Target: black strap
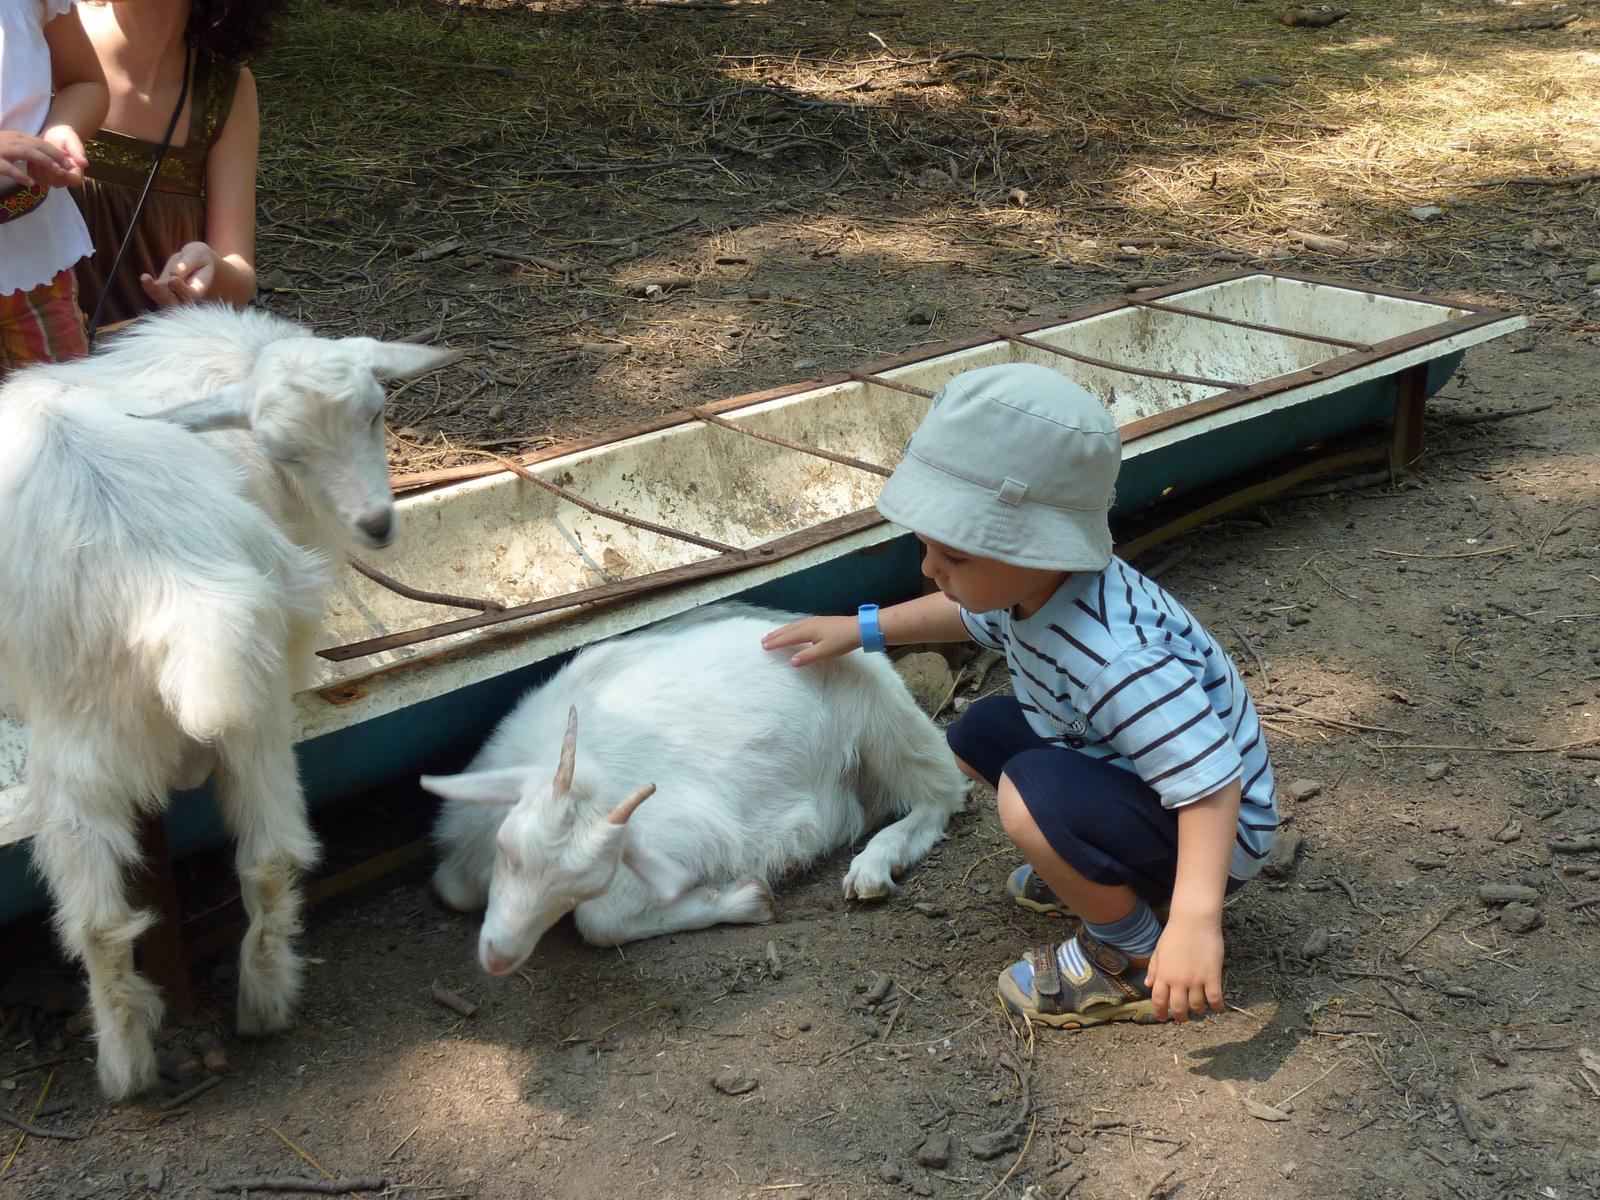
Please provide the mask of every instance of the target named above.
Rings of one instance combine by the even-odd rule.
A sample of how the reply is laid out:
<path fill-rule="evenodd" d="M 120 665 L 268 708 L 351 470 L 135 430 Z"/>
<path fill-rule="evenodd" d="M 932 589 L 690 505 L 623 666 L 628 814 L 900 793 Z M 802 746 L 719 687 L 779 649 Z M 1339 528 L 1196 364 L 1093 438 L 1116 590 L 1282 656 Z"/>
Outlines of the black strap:
<path fill-rule="evenodd" d="M 186 41 L 183 75 L 179 96 L 164 137 L 122 240 L 110 271 L 105 279 L 101 295 L 87 327 L 87 339 L 91 349 L 102 318 L 104 309 L 145 205 L 169 148 L 178 121 L 188 98 L 192 57 L 192 49 Z"/>

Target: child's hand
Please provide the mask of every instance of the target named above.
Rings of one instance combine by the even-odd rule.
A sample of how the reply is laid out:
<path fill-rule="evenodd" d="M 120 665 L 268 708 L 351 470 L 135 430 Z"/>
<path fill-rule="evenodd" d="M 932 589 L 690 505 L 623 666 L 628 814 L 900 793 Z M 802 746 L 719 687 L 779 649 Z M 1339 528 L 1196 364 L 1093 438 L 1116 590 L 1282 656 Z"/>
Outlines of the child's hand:
<path fill-rule="evenodd" d="M 73 186 L 82 182 L 82 167 L 87 163 L 75 161 L 69 152 L 44 139 L 9 130 L 0 130 L 0 174 L 25 186 L 33 186 L 37 183 L 48 187 Z M 80 143 L 77 148 L 80 155 L 82 151 Z"/>
<path fill-rule="evenodd" d="M 767 634 L 762 640 L 763 649 L 771 650 L 790 646 L 805 645 L 809 647 L 792 656 L 791 665 L 798 667 L 814 662 L 835 658 L 860 648 L 861 644 L 858 618 L 843 616 L 817 616 L 803 619 Z"/>
<path fill-rule="evenodd" d="M 80 186 L 84 179 L 84 172 L 88 165 L 88 158 L 79 134 L 71 125 L 61 124 L 43 130 L 40 139 L 67 157 L 67 165 L 58 173 L 59 179 L 54 182 L 46 180 L 47 186 L 57 187 L 66 186 L 73 187 Z"/>
<path fill-rule="evenodd" d="M 140 281 L 145 291 L 158 306 L 167 307 L 206 300 L 214 283 L 219 256 L 208 244 L 199 241 L 186 244 L 168 260 L 160 277 L 153 278 L 148 274 L 141 274 Z"/>
<path fill-rule="evenodd" d="M 1149 963 L 1145 984 L 1151 988 L 1155 1016 L 1162 1022 L 1170 1018 L 1182 1023 L 1192 1015 L 1198 1018 L 1208 1010 L 1222 1012 L 1224 1008 L 1222 983 L 1223 939 L 1219 922 L 1208 920 L 1186 921 L 1175 912 L 1163 932 Z"/>

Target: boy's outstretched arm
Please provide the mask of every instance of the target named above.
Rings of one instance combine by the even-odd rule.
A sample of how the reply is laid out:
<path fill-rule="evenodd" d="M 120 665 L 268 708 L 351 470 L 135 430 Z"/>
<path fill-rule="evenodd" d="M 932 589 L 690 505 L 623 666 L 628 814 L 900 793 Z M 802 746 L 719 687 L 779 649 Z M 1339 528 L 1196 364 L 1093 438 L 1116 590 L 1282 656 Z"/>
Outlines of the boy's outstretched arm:
<path fill-rule="evenodd" d="M 1178 861 L 1170 917 L 1152 956 L 1144 983 L 1152 989 L 1155 1016 L 1185 1022 L 1189 1015 L 1225 1009 L 1222 982 L 1223 946 L 1221 914 L 1236 837 L 1241 794 L 1241 782 L 1236 778 L 1222 788 L 1178 809 L 1179 836 Z"/>
<path fill-rule="evenodd" d="M 960 615 L 959 605 L 941 592 L 881 610 L 878 622 L 886 643 L 892 645 L 928 642 L 965 641 L 969 636 Z M 805 618 L 767 634 L 762 640 L 763 647 L 770 650 L 791 646 L 806 646 L 790 659 L 796 667 L 841 656 L 861 647 L 859 621 L 854 616 L 819 616 Z"/>

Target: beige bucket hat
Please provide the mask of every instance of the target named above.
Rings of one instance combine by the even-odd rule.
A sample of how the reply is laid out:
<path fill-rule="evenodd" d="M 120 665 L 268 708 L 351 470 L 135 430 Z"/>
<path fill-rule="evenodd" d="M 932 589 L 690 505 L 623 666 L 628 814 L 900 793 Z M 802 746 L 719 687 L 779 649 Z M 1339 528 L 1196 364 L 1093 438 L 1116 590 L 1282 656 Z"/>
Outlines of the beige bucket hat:
<path fill-rule="evenodd" d="M 1113 549 L 1107 520 L 1121 459 L 1121 437 L 1109 413 L 1086 389 L 1057 372 L 1036 364 L 1014 363 L 970 370 L 951 379 L 937 394 L 876 504 L 886 518 L 963 553 L 1029 568 L 1068 571 L 1098 571 L 1110 564 Z"/>

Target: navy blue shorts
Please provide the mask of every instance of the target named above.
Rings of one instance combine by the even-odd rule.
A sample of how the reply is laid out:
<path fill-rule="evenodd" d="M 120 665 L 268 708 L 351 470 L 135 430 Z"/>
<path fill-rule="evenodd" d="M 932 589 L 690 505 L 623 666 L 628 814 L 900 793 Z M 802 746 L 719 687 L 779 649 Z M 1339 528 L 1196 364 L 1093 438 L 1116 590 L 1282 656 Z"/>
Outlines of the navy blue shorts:
<path fill-rule="evenodd" d="M 1128 885 L 1151 904 L 1170 902 L 1177 870 L 1178 812 L 1162 807 L 1157 793 L 1136 774 L 1044 740 L 1031 728 L 1015 696 L 990 696 L 975 703 L 946 732 L 952 751 L 994 788 L 1003 774 L 1010 779 L 1051 848 L 1069 865 L 1090 881 L 1111 886 Z M 1229 879 L 1229 893 L 1243 882 Z"/>

